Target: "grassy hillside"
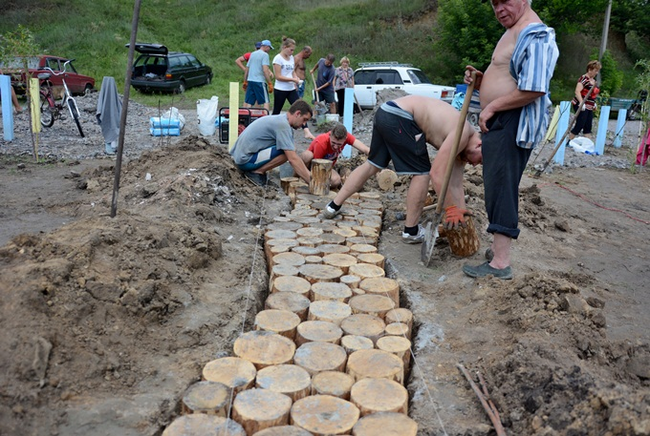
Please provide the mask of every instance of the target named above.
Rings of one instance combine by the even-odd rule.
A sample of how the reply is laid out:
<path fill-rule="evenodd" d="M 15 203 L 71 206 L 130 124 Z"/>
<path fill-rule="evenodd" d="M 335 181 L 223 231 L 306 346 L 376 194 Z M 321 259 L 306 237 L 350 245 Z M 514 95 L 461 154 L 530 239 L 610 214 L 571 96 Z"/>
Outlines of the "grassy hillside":
<path fill-rule="evenodd" d="M 309 68 L 321 57 L 331 52 L 338 58 L 348 55 L 354 69 L 359 62 L 392 60 L 411 63 L 422 68 L 434 83 L 454 85 L 454 78 L 440 78 L 433 67 L 432 32 L 437 1 L 433 0 L 263 0 L 143 0 L 141 6 L 137 41 L 163 43 L 173 50 L 191 52 L 213 68 L 215 77 L 212 85 L 190 89 L 183 96 L 160 95 L 144 95 L 132 90 L 131 97 L 146 104 L 168 106 L 172 102 L 179 107 L 192 107 L 197 99 L 217 95 L 223 105 L 228 99 L 229 81 L 241 81 L 242 75 L 234 62 L 237 57 L 251 49 L 255 41 L 270 39 L 276 48 L 270 57 L 277 53 L 283 34 L 297 40 L 297 46 L 311 45 L 315 53 L 307 62 Z M 83 0 L 5 0 L 0 20 L 0 33 L 14 30 L 18 23 L 30 29 L 43 52 L 77 59 L 76 66 L 79 71 L 94 76 L 99 87 L 103 76 L 114 76 L 123 91 L 127 60 L 125 44 L 129 42 L 135 0 L 87 1 Z M 582 72 L 573 70 L 564 74 L 560 71 L 553 95 L 554 99 L 572 93 L 575 77 Z"/>

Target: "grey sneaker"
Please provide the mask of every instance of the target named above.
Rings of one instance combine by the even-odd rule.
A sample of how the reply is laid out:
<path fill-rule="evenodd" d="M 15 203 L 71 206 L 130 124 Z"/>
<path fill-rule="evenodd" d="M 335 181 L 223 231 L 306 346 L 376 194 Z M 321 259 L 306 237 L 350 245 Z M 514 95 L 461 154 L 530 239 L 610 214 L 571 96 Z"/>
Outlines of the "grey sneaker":
<path fill-rule="evenodd" d="M 325 219 L 332 219 L 336 217 L 341 211 L 341 209 L 337 210 L 336 210 L 329 205 L 331 204 L 328 204 L 323 210 L 322 214 Z"/>
<path fill-rule="evenodd" d="M 410 235 L 409 233 L 403 232 L 402 233 L 402 238 L 403 242 L 410 244 L 418 244 L 423 242 L 425 238 L 426 232 L 426 230 L 420 225 L 418 225 L 418 231 L 416 235 Z"/>
<path fill-rule="evenodd" d="M 262 174 L 256 173 L 250 171 L 244 173 L 245 177 L 252 181 L 255 185 L 262 187 L 266 185 L 267 183 L 267 176 L 266 174 Z"/>
<path fill-rule="evenodd" d="M 474 278 L 481 278 L 490 275 L 503 280 L 510 280 L 513 278 L 511 266 L 501 269 L 494 268 L 489 265 L 489 261 L 484 262 L 484 263 L 477 266 L 472 266 L 467 264 L 462 267 L 462 271 L 468 276 Z"/>

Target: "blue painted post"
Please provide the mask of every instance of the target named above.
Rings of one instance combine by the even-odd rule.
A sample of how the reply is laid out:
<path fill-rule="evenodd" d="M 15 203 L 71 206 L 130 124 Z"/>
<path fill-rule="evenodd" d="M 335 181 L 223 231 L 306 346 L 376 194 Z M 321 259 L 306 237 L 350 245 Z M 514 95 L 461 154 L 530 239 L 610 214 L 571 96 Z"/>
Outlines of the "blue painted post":
<path fill-rule="evenodd" d="M 566 101 L 562 101 L 560 104 L 560 118 L 558 124 L 556 135 L 555 145 L 556 147 L 568 129 L 570 116 L 570 102 Z M 565 139 L 561 145 L 558 149 L 553 159 L 557 164 L 564 165 L 564 157 L 567 140 Z"/>
<path fill-rule="evenodd" d="M 608 127 L 608 123 L 611 106 L 603 106 L 601 108 L 599 121 L 597 133 L 595 146 L 595 150 L 598 155 L 604 155 L 604 147 L 606 139 Z"/>
<path fill-rule="evenodd" d="M 352 133 L 353 124 L 354 100 L 354 88 L 345 88 L 345 102 L 343 114 L 343 123 L 346 128 L 348 132 Z M 346 145 L 342 151 L 341 156 L 345 158 L 351 158 L 351 145 Z"/>
<path fill-rule="evenodd" d="M 622 140 L 624 133 L 624 128 L 626 120 L 627 114 L 627 109 L 620 109 L 618 115 L 615 136 L 613 144 L 615 148 L 620 148 L 622 144 Z"/>
<path fill-rule="evenodd" d="M 4 140 L 11 141 L 14 139 L 14 128 L 13 109 L 11 89 L 11 80 L 10 76 L 4 75 L 0 75 L 0 95 L 2 99 L 3 128 Z"/>

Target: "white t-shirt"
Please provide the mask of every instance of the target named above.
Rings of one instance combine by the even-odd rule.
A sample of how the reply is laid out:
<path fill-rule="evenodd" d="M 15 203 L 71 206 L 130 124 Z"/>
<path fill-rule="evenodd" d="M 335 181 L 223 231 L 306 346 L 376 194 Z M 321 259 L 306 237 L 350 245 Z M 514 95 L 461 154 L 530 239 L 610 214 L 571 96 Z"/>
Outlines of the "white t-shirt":
<path fill-rule="evenodd" d="M 293 73 L 295 64 L 293 55 L 290 56 L 289 60 L 284 59 L 281 54 L 277 54 L 273 60 L 273 65 L 280 65 L 281 69 L 281 76 L 288 77 L 293 77 Z M 275 89 L 286 91 L 291 91 L 296 89 L 296 84 L 293 82 L 280 81 L 276 79 L 274 85 Z"/>

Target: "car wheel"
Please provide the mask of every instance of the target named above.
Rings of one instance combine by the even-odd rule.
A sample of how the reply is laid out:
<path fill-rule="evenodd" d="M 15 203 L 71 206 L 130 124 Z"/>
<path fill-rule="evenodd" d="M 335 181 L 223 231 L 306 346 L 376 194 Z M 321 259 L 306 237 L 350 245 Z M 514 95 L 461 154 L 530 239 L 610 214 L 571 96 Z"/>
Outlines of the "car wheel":
<path fill-rule="evenodd" d="M 639 119 L 639 113 L 636 107 L 634 106 L 632 106 L 628 111 L 627 116 L 628 120 L 635 121 Z"/>
<path fill-rule="evenodd" d="M 184 81 L 180 81 L 176 91 L 179 94 L 181 94 L 185 92 L 186 88 Z"/>
<path fill-rule="evenodd" d="M 206 80 L 205 84 L 207 85 L 211 84 L 212 78 L 211 74 L 206 76 Z"/>
<path fill-rule="evenodd" d="M 93 88 L 93 86 L 89 83 L 85 85 L 84 92 L 83 94 L 86 95 L 90 94 L 92 92 Z"/>

